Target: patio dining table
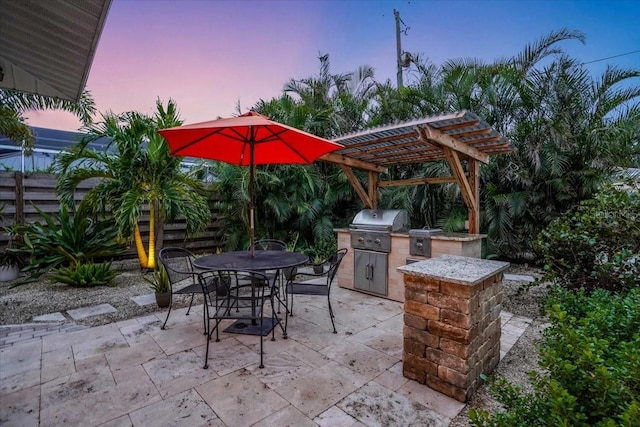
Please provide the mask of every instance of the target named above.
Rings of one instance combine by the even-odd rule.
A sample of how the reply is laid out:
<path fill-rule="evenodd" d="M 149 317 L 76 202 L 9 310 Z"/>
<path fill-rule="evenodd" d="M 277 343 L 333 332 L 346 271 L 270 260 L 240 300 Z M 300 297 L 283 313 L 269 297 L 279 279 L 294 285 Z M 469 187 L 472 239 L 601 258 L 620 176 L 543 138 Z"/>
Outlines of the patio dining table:
<path fill-rule="evenodd" d="M 301 253 L 296 252 L 269 250 L 260 250 L 255 252 L 253 258 L 248 251 L 235 251 L 203 256 L 195 259 L 193 265 L 199 269 L 208 270 L 237 269 L 258 271 L 277 270 L 299 266 L 308 262 L 308 256 Z"/>
<path fill-rule="evenodd" d="M 195 259 L 193 263 L 194 267 L 204 270 L 215 270 L 236 269 L 260 272 L 264 272 L 268 270 L 275 270 L 279 273 L 283 269 L 293 268 L 309 262 L 308 256 L 301 253 L 275 250 L 261 250 L 255 251 L 252 257 L 250 251 L 233 251 L 203 256 Z M 274 326 L 269 319 L 264 319 L 265 330 L 260 330 L 258 324 L 248 325 L 242 321 L 237 321 L 226 329 L 225 332 L 250 334 L 255 335 L 268 333 Z"/>

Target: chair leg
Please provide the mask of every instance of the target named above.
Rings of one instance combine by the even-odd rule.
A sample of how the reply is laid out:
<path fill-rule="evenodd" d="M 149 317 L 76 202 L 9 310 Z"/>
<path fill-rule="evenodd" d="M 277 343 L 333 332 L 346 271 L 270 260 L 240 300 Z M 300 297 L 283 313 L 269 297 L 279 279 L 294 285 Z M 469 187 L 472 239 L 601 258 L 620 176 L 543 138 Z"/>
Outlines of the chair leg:
<path fill-rule="evenodd" d="M 333 333 L 336 334 L 337 334 L 337 332 L 334 321 L 334 316 L 329 296 L 328 297 L 328 305 L 330 317 L 332 323 L 333 329 Z"/>
<path fill-rule="evenodd" d="M 259 368 L 264 368 L 263 359 L 263 335 L 264 334 L 260 333 L 260 363 Z M 262 316 L 261 315 L 260 322 L 260 327 L 261 331 L 263 327 L 263 321 L 264 317 Z"/>
<path fill-rule="evenodd" d="M 206 322 L 206 328 L 205 332 L 206 340 L 205 363 L 203 367 L 204 369 L 208 369 L 208 358 L 210 339 L 210 330 L 209 332 L 210 326 L 210 322 Z"/>
<path fill-rule="evenodd" d="M 190 308 L 191 309 L 195 294 L 191 294 L 191 298 L 187 313 L 185 314 L 188 316 L 190 312 Z"/>
<path fill-rule="evenodd" d="M 294 298 L 294 294 L 292 293 L 290 294 L 291 298 L 291 307 L 289 311 L 289 316 L 293 316 L 293 310 Z"/>
<path fill-rule="evenodd" d="M 172 308 L 172 302 L 169 306 L 167 315 L 163 324 L 161 328 L 163 330 L 165 330 L 166 325 Z"/>

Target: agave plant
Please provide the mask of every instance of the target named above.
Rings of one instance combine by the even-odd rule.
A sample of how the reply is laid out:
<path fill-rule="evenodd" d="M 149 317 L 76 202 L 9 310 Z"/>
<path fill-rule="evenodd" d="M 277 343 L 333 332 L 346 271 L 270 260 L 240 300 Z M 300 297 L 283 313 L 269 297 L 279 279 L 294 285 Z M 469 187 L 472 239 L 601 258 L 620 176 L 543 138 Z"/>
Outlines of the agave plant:
<path fill-rule="evenodd" d="M 23 233 L 24 241 L 18 249 L 23 253 L 28 255 L 30 260 L 24 271 L 33 273 L 25 281 L 32 281 L 46 272 L 66 267 L 76 271 L 80 265 L 92 264 L 96 259 L 108 259 L 123 253 L 125 248 L 117 238 L 117 231 L 111 222 L 97 220 L 91 217 L 81 203 L 76 212 L 72 216 L 66 207 L 61 205 L 57 219 L 35 206 L 45 223 L 36 222 L 25 227 Z"/>

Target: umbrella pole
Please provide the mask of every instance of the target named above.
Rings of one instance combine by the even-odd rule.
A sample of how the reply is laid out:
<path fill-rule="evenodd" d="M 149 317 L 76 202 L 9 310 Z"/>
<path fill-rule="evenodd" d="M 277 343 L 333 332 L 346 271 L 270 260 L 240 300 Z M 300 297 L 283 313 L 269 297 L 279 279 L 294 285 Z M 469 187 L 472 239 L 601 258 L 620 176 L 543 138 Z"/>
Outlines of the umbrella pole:
<path fill-rule="evenodd" d="M 252 140 L 250 143 L 250 180 L 249 184 L 250 200 L 250 210 L 249 214 L 250 218 L 250 255 L 252 259 L 254 256 L 255 237 L 254 222 L 254 167 L 255 169 L 254 160 L 254 143 Z"/>

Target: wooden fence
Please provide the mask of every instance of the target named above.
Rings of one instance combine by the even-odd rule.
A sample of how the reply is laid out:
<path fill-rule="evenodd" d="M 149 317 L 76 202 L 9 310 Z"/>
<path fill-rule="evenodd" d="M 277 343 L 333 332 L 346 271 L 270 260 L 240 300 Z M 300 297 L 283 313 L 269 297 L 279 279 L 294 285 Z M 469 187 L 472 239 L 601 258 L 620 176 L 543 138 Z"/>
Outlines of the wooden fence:
<path fill-rule="evenodd" d="M 34 206 L 36 206 L 48 214 L 58 214 L 60 204 L 55 192 L 57 175 L 41 173 L 0 172 L 0 206 L 4 206 L 2 213 L 3 219 L 0 226 L 8 226 L 14 224 L 29 224 L 37 221 L 44 222 Z M 215 196 L 210 199 L 210 204 L 212 211 L 212 220 L 206 229 L 197 235 L 185 239 L 186 225 L 184 221 L 165 225 L 165 232 L 162 246 L 178 246 L 185 247 L 195 252 L 211 252 L 220 246 L 221 229 L 218 220 L 220 213 L 212 206 L 215 201 Z M 87 180 L 80 185 L 75 195 L 75 201 L 79 202 L 96 181 Z M 143 236 L 148 235 L 149 219 L 148 210 L 143 210 L 146 214 L 141 218 L 140 227 Z M 0 248 L 5 248 L 9 237 L 4 232 L 0 234 Z M 126 257 L 135 257 L 135 248 L 131 248 L 126 254 Z"/>

